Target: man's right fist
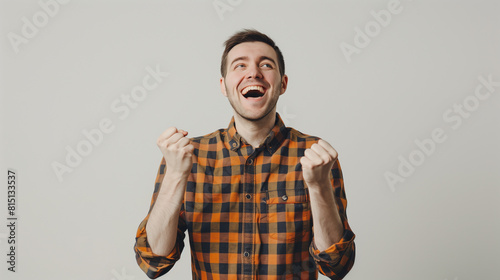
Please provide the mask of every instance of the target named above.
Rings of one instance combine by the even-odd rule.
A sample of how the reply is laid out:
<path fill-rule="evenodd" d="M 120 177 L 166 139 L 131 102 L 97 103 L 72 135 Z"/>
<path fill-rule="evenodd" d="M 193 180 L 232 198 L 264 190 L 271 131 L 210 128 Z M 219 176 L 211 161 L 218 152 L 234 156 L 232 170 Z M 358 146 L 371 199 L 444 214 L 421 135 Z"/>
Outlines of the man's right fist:
<path fill-rule="evenodd" d="M 157 145 L 161 151 L 166 162 L 166 173 L 183 175 L 187 176 L 190 172 L 192 167 L 192 158 L 194 147 L 190 142 L 190 139 L 186 137 L 188 132 L 178 129 L 175 127 L 170 127 L 161 134 L 157 141 Z"/>

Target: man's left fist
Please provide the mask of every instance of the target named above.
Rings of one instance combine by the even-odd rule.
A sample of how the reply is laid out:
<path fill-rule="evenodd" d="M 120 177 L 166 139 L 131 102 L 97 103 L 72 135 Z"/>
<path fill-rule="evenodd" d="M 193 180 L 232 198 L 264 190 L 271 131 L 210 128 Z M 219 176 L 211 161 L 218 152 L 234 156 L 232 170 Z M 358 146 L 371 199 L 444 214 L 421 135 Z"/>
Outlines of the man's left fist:
<path fill-rule="evenodd" d="M 336 150 L 327 142 L 321 139 L 319 141 L 311 146 L 311 148 L 305 150 L 304 155 L 300 160 L 302 167 L 304 181 L 309 185 L 321 185 L 326 184 L 331 185 L 330 180 L 330 175 L 331 169 L 333 165 L 337 159 L 338 154 Z"/>

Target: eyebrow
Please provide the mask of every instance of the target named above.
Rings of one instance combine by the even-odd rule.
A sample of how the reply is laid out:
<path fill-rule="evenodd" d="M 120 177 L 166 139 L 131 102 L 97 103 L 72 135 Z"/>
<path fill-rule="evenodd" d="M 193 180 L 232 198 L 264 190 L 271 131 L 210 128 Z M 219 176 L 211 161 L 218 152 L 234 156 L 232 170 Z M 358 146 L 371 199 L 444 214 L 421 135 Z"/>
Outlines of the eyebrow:
<path fill-rule="evenodd" d="M 249 59 L 248 56 L 240 56 L 242 57 L 238 57 L 233 60 L 230 65 L 232 65 L 236 62 L 238 61 L 247 60 Z M 259 56 L 259 61 L 265 60 L 269 60 L 276 65 L 276 62 L 272 58 L 265 56 L 261 56 L 260 58 Z"/>

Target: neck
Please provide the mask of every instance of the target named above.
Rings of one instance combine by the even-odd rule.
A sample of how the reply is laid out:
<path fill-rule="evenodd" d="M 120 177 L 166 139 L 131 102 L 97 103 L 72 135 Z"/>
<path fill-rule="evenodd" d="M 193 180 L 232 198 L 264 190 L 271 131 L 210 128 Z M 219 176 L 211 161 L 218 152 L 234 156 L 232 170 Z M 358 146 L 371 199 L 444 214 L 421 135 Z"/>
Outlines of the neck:
<path fill-rule="evenodd" d="M 259 120 L 250 120 L 246 119 L 235 113 L 234 115 L 236 128 L 238 132 L 248 144 L 249 143 L 252 147 L 257 148 L 261 144 L 275 125 L 276 116 L 276 112 L 273 111 L 263 118 Z"/>

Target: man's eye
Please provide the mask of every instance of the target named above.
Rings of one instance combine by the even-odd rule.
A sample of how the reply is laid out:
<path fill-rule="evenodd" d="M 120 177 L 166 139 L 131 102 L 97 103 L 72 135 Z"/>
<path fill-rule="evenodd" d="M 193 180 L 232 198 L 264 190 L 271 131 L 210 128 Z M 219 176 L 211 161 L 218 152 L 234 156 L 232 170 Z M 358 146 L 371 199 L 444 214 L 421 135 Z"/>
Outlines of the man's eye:
<path fill-rule="evenodd" d="M 262 67 L 271 68 L 273 67 L 271 64 L 267 63 L 263 64 L 262 63 Z"/>
<path fill-rule="evenodd" d="M 244 67 L 244 64 L 238 64 L 235 66 L 235 70 L 237 68 L 241 68 Z"/>

